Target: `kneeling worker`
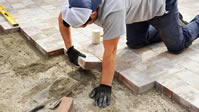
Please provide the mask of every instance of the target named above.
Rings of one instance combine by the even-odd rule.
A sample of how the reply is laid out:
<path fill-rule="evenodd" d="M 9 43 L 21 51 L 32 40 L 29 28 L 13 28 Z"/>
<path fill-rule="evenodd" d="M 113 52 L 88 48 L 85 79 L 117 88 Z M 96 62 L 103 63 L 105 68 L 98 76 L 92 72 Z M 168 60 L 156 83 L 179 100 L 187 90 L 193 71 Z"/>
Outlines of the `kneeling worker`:
<path fill-rule="evenodd" d="M 126 33 L 127 35 L 127 46 L 130 48 L 135 49 L 143 47 L 150 44 L 162 41 L 164 42 L 169 52 L 174 54 L 178 54 L 182 52 L 192 44 L 192 41 L 196 39 L 199 35 L 199 16 L 196 16 L 190 23 L 183 27 L 180 25 L 179 14 L 177 4 L 177 0 L 65 0 L 64 5 L 59 17 L 59 25 L 61 34 L 65 43 L 67 49 L 67 53 L 71 62 L 78 65 L 77 60 L 78 56 L 86 57 L 85 55 L 76 50 L 72 44 L 71 37 L 71 32 L 70 27 L 85 27 L 89 24 L 95 23 L 103 28 L 104 34 L 103 40 L 104 50 L 101 80 L 100 85 L 93 90 L 90 95 L 91 98 L 94 98 L 96 105 L 100 107 L 105 107 L 110 104 L 112 83 L 113 77 L 114 77 L 116 52 L 117 46 L 120 36 Z"/>

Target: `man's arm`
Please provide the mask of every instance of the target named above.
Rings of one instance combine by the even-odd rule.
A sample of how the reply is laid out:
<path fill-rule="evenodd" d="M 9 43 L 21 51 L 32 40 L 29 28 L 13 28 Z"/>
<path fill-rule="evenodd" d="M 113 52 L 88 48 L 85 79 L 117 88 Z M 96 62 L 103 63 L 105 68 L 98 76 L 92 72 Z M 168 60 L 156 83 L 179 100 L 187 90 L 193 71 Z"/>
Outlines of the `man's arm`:
<path fill-rule="evenodd" d="M 104 47 L 104 51 L 103 62 L 102 69 L 101 84 L 108 85 L 108 86 L 112 86 L 112 81 L 114 76 L 115 68 L 115 60 L 117 48 L 118 40 L 119 42 L 119 37 L 111 40 L 104 40 L 103 43 Z"/>
<path fill-rule="evenodd" d="M 80 56 L 85 58 L 86 56 L 78 51 L 78 50 L 75 49 L 73 45 L 72 47 L 71 33 L 70 26 L 65 26 L 63 22 L 62 15 L 62 14 L 61 12 L 58 18 L 60 32 L 64 41 L 65 45 L 67 49 L 67 53 L 70 61 L 71 62 L 76 65 L 79 66 L 78 61 L 78 57 Z"/>
<path fill-rule="evenodd" d="M 110 105 L 112 89 L 112 83 L 114 75 L 115 67 L 115 60 L 117 48 L 118 40 L 119 42 L 119 37 L 116 38 L 111 40 L 104 40 L 103 42 L 105 51 L 104 52 L 103 61 L 102 70 L 101 83 L 98 87 L 94 88 L 90 94 L 91 99 L 92 98 L 95 98 L 95 105 L 99 106 L 100 107 L 105 107 L 109 105 Z"/>
<path fill-rule="evenodd" d="M 63 23 L 62 14 L 61 12 L 58 18 L 59 25 L 59 29 L 65 44 L 66 48 L 68 49 L 72 47 L 71 33 L 70 27 L 65 27 Z"/>

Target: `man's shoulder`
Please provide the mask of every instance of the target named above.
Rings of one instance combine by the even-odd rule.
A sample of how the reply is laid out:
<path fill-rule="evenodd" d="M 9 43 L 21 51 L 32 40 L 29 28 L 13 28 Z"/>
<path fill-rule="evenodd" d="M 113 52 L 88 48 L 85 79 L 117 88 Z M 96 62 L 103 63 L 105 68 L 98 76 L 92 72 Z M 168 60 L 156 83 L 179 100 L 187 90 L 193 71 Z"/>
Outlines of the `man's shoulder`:
<path fill-rule="evenodd" d="M 122 0 L 103 0 L 102 3 L 99 8 L 98 13 L 98 17 L 95 23 L 96 24 L 100 26 L 104 23 L 107 17 L 111 15 L 111 14 L 116 12 L 119 13 L 117 12 L 122 13 L 118 11 L 126 9 L 125 8 L 125 3 L 122 2 Z"/>

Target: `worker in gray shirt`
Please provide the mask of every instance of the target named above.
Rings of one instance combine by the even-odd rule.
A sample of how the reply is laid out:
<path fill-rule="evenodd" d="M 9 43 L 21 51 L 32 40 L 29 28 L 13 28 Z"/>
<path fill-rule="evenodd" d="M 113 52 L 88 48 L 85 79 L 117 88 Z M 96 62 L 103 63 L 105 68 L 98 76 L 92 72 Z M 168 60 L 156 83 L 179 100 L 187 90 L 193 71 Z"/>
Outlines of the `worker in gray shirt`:
<path fill-rule="evenodd" d="M 177 0 L 65 0 L 64 5 L 59 17 L 59 25 L 61 34 L 65 43 L 67 49 L 67 53 L 71 62 L 78 65 L 77 60 L 79 56 L 85 57 L 85 55 L 76 50 L 72 44 L 70 27 L 85 27 L 89 24 L 95 23 L 103 28 L 104 34 L 103 40 L 104 50 L 102 69 L 101 81 L 99 86 L 93 89 L 90 95 L 91 98 L 94 98 L 96 105 L 100 107 L 105 107 L 109 105 L 111 97 L 112 81 L 114 76 L 115 66 L 115 61 L 117 45 L 121 35 L 127 33 L 127 46 L 130 48 L 135 49 L 143 47 L 150 44 L 162 41 L 164 42 L 169 52 L 174 54 L 178 54 L 182 52 L 192 44 L 192 41 L 196 39 L 199 35 L 199 16 L 196 16 L 190 23 L 183 27 L 180 25 L 178 8 L 177 7 Z"/>

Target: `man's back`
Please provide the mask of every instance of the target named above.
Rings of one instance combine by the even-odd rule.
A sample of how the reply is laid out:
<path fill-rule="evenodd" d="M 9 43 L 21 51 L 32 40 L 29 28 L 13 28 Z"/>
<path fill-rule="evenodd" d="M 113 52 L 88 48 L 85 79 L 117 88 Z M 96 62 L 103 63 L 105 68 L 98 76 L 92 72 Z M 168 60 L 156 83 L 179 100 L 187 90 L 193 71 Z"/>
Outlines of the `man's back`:
<path fill-rule="evenodd" d="M 102 4 L 100 5 L 98 13 L 98 17 L 94 24 L 96 24 L 103 27 L 104 29 L 104 40 L 109 40 L 122 35 L 125 34 L 126 30 L 126 24 L 127 24 L 144 21 L 154 18 L 156 16 L 160 16 L 166 13 L 166 1 L 164 0 L 102 0 Z"/>
<path fill-rule="evenodd" d="M 127 11 L 126 19 L 126 23 L 129 24 L 131 23 L 144 21 L 154 18 L 156 16 L 162 16 L 165 12 L 166 14 L 166 1 L 164 0 L 125 0 L 126 4 L 126 13 Z"/>

